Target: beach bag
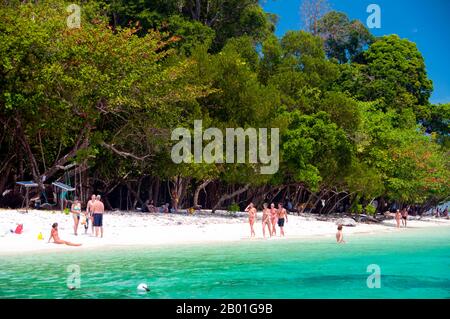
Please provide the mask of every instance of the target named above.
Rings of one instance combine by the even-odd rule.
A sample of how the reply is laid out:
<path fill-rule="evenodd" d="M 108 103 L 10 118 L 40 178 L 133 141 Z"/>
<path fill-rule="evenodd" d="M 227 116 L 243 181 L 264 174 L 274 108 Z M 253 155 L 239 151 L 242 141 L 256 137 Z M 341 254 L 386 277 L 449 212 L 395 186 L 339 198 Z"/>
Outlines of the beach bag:
<path fill-rule="evenodd" d="M 21 234 L 23 230 L 23 224 L 19 224 L 16 228 L 15 230 L 15 234 Z"/>
<path fill-rule="evenodd" d="M 83 225 L 87 224 L 86 223 L 86 217 L 87 216 L 83 215 L 82 214 L 80 223 Z"/>

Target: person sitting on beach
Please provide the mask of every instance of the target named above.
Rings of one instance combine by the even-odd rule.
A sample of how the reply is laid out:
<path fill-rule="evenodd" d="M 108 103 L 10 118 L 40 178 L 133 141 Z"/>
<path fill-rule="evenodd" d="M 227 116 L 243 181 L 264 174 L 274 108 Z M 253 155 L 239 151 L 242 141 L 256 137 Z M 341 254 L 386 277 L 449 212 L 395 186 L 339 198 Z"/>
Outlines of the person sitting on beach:
<path fill-rule="evenodd" d="M 403 209 L 402 214 L 402 222 L 405 228 L 407 227 L 407 223 L 408 213 L 407 209 Z"/>
<path fill-rule="evenodd" d="M 276 236 L 276 232 L 277 214 L 278 216 L 277 210 L 275 207 L 274 203 L 271 203 L 270 210 L 270 220 L 272 227 L 271 232 L 271 236 Z"/>
<path fill-rule="evenodd" d="M 246 213 L 247 211 L 249 215 L 249 221 L 251 233 L 251 237 L 254 237 L 255 235 L 254 227 L 254 223 L 256 219 L 256 212 L 257 214 L 256 208 L 255 208 L 253 203 L 250 203 L 245 209 Z"/>
<path fill-rule="evenodd" d="M 87 222 L 85 226 L 85 233 L 87 233 L 87 230 L 89 226 L 88 220 L 90 220 L 91 221 L 92 235 L 94 235 L 93 216 L 93 207 L 95 203 L 96 199 L 96 195 L 92 193 L 91 200 L 88 201 L 86 209 L 86 213 L 88 218 Z"/>
<path fill-rule="evenodd" d="M 151 201 L 147 200 L 146 202 L 146 206 L 148 210 L 149 213 L 156 213 L 157 211 L 155 205 L 154 207 L 154 202 L 152 199 Z"/>
<path fill-rule="evenodd" d="M 398 208 L 395 214 L 395 217 L 397 225 L 397 228 L 400 228 L 400 224 L 401 218 L 402 217 L 399 209 Z"/>
<path fill-rule="evenodd" d="M 287 209 L 290 213 L 291 212 L 293 211 L 293 205 L 291 201 L 290 202 L 290 198 L 287 203 Z"/>
<path fill-rule="evenodd" d="M 278 205 L 278 225 L 280 228 L 280 236 L 285 236 L 284 229 L 284 225 L 285 221 L 288 222 L 287 212 L 286 210 L 280 202 Z"/>
<path fill-rule="evenodd" d="M 58 229 L 58 223 L 54 223 L 52 226 L 51 232 L 50 235 L 48 242 L 49 243 L 51 239 L 53 239 L 55 244 L 64 244 L 70 246 L 81 246 L 81 244 L 77 244 L 62 240 L 59 238 Z"/>
<path fill-rule="evenodd" d="M 264 203 L 263 206 L 262 225 L 263 237 L 266 238 L 265 233 L 265 229 L 267 225 L 270 237 L 272 236 L 271 228 L 270 215 L 270 210 L 267 203 Z"/>
<path fill-rule="evenodd" d="M 343 230 L 342 232 L 343 226 L 344 225 L 338 225 L 338 229 L 337 227 L 338 232 L 336 234 L 336 239 L 338 244 L 345 243 L 343 235 Z"/>
<path fill-rule="evenodd" d="M 77 235 L 77 231 L 80 220 L 81 208 L 81 202 L 77 199 L 79 198 L 75 197 L 73 202 L 71 206 L 71 212 L 73 217 L 74 223 L 74 234 Z"/>
<path fill-rule="evenodd" d="M 169 213 L 169 204 L 167 203 L 165 204 L 159 208 L 159 212 L 162 213 Z"/>

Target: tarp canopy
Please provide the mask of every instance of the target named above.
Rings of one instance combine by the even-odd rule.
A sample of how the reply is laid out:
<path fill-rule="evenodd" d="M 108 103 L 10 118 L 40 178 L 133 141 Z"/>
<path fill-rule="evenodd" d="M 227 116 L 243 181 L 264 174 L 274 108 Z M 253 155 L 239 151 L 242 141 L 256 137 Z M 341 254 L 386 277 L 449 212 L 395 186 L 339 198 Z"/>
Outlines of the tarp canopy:
<path fill-rule="evenodd" d="M 21 181 L 15 183 L 19 185 L 22 187 L 22 186 L 25 187 L 26 191 L 26 194 L 24 200 L 26 205 L 26 212 L 28 212 L 29 202 L 29 188 L 37 187 L 40 186 L 36 183 L 32 181 Z M 22 202 L 22 208 L 24 203 L 24 202 Z"/>
<path fill-rule="evenodd" d="M 53 182 L 52 185 L 65 191 L 75 191 L 75 188 L 60 182 Z"/>
<path fill-rule="evenodd" d="M 60 203 L 61 205 L 61 212 L 63 211 L 64 207 L 64 198 L 66 193 L 69 192 L 77 190 L 73 187 L 69 185 L 59 182 L 53 182 L 52 185 L 62 190 L 61 193 Z"/>
<path fill-rule="evenodd" d="M 15 183 L 21 186 L 23 186 L 27 188 L 33 187 L 37 187 L 40 186 L 36 183 L 32 181 L 19 181 L 21 182 L 17 182 Z"/>

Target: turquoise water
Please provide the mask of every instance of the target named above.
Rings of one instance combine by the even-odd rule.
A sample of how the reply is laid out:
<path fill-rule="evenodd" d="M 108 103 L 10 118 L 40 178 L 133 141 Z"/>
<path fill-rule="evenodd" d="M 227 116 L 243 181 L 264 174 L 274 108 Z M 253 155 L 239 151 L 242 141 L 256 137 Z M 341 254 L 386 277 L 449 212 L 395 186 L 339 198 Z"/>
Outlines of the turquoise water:
<path fill-rule="evenodd" d="M 19 255 L 0 255 L 0 298 L 252 298 L 450 298 L 450 228 L 434 228 L 427 230 L 402 230 L 393 233 L 374 235 L 355 235 L 347 237 L 347 245 L 337 245 L 331 237 L 318 239 L 257 241 L 243 241 L 237 243 L 136 248 L 122 248 L 99 251 L 77 249 L 70 252 L 25 254 Z M 371 264 L 378 264 L 381 270 L 381 288 L 369 289 L 366 283 L 368 275 L 367 266 Z M 80 288 L 72 290 L 67 289 L 67 267 L 70 263 L 80 266 Z M 142 282 L 147 283 L 152 290 L 148 293 L 138 293 L 135 287 Z"/>

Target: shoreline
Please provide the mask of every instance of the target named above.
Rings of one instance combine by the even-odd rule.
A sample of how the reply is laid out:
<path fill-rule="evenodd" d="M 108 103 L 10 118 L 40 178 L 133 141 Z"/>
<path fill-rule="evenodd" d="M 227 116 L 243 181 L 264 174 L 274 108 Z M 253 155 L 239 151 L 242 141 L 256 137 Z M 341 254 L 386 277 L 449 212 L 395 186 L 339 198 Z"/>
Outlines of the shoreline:
<path fill-rule="evenodd" d="M 96 238 L 88 234 L 84 234 L 84 227 L 80 224 L 78 237 L 73 234 L 73 217 L 57 211 L 30 210 L 26 213 L 15 210 L 0 209 L 0 255 L 11 255 L 44 252 L 54 253 L 59 252 L 86 251 L 93 251 L 101 249 L 108 249 L 134 247 L 151 247 L 179 245 L 217 244 L 247 241 L 251 242 L 310 239 L 329 238 L 334 241 L 336 230 L 336 221 L 333 217 L 326 221 L 316 219 L 315 215 L 289 215 L 289 221 L 285 226 L 286 237 L 278 237 L 265 239 L 262 237 L 261 212 L 258 212 L 255 224 L 256 238 L 249 238 L 250 231 L 246 214 L 242 212 L 231 214 L 222 211 L 215 214 L 205 210 L 198 214 L 191 215 L 179 213 L 175 214 L 128 212 L 117 211 L 105 213 L 104 222 L 105 238 Z M 354 235 L 370 235 L 412 230 L 433 227 L 450 227 L 450 220 L 431 217 L 425 217 L 420 220 L 408 220 L 408 228 L 396 229 L 394 219 L 386 220 L 378 224 L 357 223 L 354 227 L 344 226 L 344 238 L 350 238 Z M 61 239 L 76 243 L 82 243 L 82 247 L 75 247 L 47 243 L 50 230 L 50 226 L 54 221 L 59 223 L 59 231 Z M 24 223 L 24 232 L 19 235 L 10 233 L 8 229 L 14 229 L 17 223 Z M 44 235 L 44 240 L 36 239 L 40 231 Z M 279 231 L 277 226 L 277 236 Z"/>

